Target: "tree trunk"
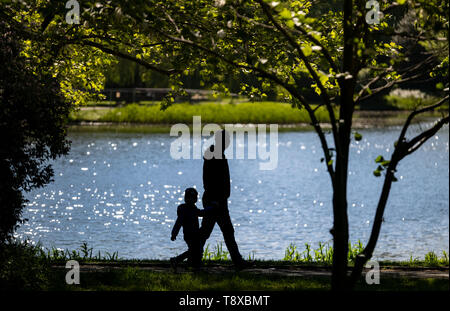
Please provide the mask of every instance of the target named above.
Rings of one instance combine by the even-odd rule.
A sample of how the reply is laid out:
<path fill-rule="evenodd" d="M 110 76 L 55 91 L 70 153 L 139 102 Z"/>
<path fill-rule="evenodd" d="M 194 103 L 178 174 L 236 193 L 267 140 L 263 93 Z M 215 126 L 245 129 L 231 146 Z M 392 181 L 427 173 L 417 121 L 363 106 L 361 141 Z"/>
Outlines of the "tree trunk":
<path fill-rule="evenodd" d="M 355 77 L 350 75 L 354 72 L 354 49 L 352 21 L 353 9 L 353 0 L 344 0 L 344 18 L 343 22 L 344 36 L 344 46 L 343 65 L 342 70 L 346 75 L 345 79 L 341 79 L 339 84 L 341 90 L 340 99 L 338 132 L 336 146 L 336 153 L 335 176 L 333 184 L 333 213 L 334 219 L 333 240 L 332 290 L 344 290 L 348 289 L 347 275 L 348 261 L 348 249 L 349 231 L 347 209 L 347 182 L 349 151 L 354 103 L 353 99 L 355 83 Z"/>
<path fill-rule="evenodd" d="M 334 223 L 333 234 L 333 253 L 332 276 L 332 290 L 342 290 L 346 289 L 348 258 L 348 240 L 349 236 L 348 231 L 347 204 L 345 192 L 346 185 L 338 182 L 334 187 L 333 202 Z"/>

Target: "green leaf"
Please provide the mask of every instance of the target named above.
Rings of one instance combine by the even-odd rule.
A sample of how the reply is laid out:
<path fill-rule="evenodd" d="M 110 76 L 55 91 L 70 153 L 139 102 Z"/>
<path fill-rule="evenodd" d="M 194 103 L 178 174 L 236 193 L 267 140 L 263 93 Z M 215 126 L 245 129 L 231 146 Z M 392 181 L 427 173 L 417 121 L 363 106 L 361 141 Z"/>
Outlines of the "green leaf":
<path fill-rule="evenodd" d="M 362 140 L 363 137 L 360 133 L 356 132 L 355 131 L 354 136 L 355 140 L 358 141 Z"/>
<path fill-rule="evenodd" d="M 303 44 L 301 47 L 301 49 L 305 56 L 307 56 L 311 55 L 312 51 L 312 50 L 311 46 L 307 44 Z"/>
<path fill-rule="evenodd" d="M 292 15 L 291 14 L 290 10 L 289 10 L 286 8 L 284 8 L 279 14 L 280 18 L 285 19 L 290 19 Z"/>
<path fill-rule="evenodd" d="M 373 172 L 374 176 L 379 177 L 381 176 L 381 171 L 377 170 L 376 170 L 374 171 Z"/>
<path fill-rule="evenodd" d="M 379 155 L 375 160 L 376 163 L 380 163 L 384 161 L 385 161 L 383 157 L 384 156 Z"/>

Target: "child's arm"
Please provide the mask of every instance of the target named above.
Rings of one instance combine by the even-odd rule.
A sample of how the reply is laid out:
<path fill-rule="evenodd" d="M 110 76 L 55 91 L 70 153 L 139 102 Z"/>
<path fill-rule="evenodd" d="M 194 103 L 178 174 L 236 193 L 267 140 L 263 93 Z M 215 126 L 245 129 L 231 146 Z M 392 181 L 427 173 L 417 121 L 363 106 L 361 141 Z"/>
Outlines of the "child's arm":
<path fill-rule="evenodd" d="M 182 222 L 180 221 L 180 217 L 178 217 L 173 228 L 171 235 L 171 240 L 174 241 L 175 241 L 181 227 Z"/>
<path fill-rule="evenodd" d="M 178 216 L 176 221 L 172 230 L 171 236 L 171 240 L 174 241 L 176 238 L 182 225 L 182 213 L 180 212 L 180 208 L 178 208 L 177 213 Z"/>

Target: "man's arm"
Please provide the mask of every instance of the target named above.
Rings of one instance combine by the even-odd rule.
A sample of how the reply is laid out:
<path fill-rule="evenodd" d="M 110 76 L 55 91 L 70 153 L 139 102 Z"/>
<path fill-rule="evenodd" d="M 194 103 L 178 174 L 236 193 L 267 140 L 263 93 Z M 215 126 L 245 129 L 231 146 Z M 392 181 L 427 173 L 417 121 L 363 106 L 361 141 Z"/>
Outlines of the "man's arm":
<path fill-rule="evenodd" d="M 230 176 L 228 163 L 227 159 L 224 159 L 223 162 L 223 172 L 224 176 L 223 185 L 223 191 L 225 198 L 228 198 L 230 195 Z"/>
<path fill-rule="evenodd" d="M 205 216 L 206 211 L 207 210 L 203 209 L 196 208 L 196 212 L 197 216 L 201 217 Z"/>
<path fill-rule="evenodd" d="M 210 190 L 210 187 L 212 180 L 211 181 L 212 178 L 210 170 L 208 161 L 211 161 L 209 160 L 204 160 L 203 167 L 203 173 L 202 178 L 203 176 L 203 182 L 204 190 L 206 191 Z"/>

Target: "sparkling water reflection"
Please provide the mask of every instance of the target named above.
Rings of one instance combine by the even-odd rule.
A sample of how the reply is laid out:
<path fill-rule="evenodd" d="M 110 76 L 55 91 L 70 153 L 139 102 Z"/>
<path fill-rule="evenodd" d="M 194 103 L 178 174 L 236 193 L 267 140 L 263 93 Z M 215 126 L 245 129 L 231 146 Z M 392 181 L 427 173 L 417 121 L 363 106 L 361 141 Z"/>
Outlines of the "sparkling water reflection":
<path fill-rule="evenodd" d="M 176 217 L 176 206 L 181 202 L 184 188 L 194 186 L 202 192 L 202 160 L 173 160 L 170 156 L 170 144 L 174 137 L 162 134 L 92 133 L 71 133 L 72 147 L 69 155 L 54 162 L 55 182 L 28 194 L 29 203 L 23 214 L 30 220 L 17 231 L 21 238 L 27 237 L 36 242 L 40 240 L 43 246 L 76 249 L 85 241 L 97 251 L 119 252 L 121 258 L 167 258 L 183 251 L 185 246 L 181 236 L 174 242 L 170 242 L 170 231 Z M 330 182 L 323 164 L 319 161 L 322 155 L 318 139 L 313 132 L 279 132 L 279 156 L 278 169 L 271 171 L 259 171 L 257 160 L 230 160 L 232 194 L 229 201 L 232 220 L 235 226 L 237 241 L 244 256 L 254 252 L 256 259 L 281 259 L 290 242 L 296 243 L 301 250 L 304 244 L 332 241 L 329 231 L 332 225 L 332 215 Z M 449 250 L 449 138 L 448 127 L 442 130 L 416 153 L 405 159 L 398 167 L 398 181 L 392 188 L 376 253 L 378 259 L 409 259 L 410 255 L 422 257 L 427 251 Z M 388 158 L 399 128 L 361 131 L 364 138 L 358 142 L 352 142 L 349 172 L 349 216 L 352 241 L 367 241 L 383 179 L 372 176 L 372 172 L 376 167 L 374 160 L 380 154 Z M 216 226 L 208 243 L 213 245 L 223 240 L 220 231 Z"/>

